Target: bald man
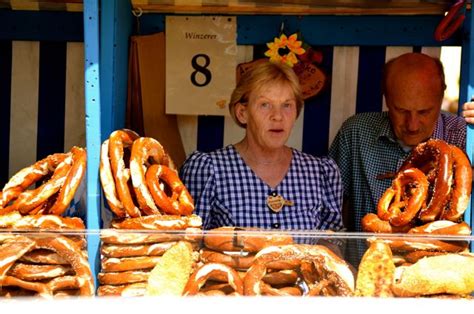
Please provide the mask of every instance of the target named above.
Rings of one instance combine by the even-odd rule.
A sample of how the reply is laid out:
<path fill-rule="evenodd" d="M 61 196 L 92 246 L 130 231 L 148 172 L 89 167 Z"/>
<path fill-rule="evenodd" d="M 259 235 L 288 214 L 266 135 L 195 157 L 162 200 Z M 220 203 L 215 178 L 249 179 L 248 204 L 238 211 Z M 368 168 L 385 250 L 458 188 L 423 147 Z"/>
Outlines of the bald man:
<path fill-rule="evenodd" d="M 344 187 L 344 225 L 350 231 L 362 231 L 360 219 L 368 213 L 375 213 L 378 201 L 384 192 L 391 185 L 392 177 L 381 178 L 382 174 L 395 173 L 409 154 L 412 148 L 430 138 L 440 139 L 464 149 L 466 141 L 466 119 L 440 110 L 446 86 L 442 64 L 439 60 L 420 53 L 407 53 L 389 61 L 384 67 L 382 89 L 389 112 L 365 113 L 357 114 L 346 120 L 343 124 L 330 148 L 329 154 L 336 162 L 340 168 Z M 467 111 L 471 108 L 472 103 L 464 106 Z M 465 110 L 466 117 L 471 114 Z"/>

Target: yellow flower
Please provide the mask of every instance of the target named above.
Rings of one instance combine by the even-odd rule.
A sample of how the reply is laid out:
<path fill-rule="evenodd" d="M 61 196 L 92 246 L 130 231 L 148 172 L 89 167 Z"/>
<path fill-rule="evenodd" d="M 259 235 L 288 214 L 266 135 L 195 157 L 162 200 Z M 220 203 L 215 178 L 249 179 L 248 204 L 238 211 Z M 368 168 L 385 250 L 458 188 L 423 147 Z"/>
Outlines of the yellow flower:
<path fill-rule="evenodd" d="M 281 34 L 280 38 L 274 38 L 274 41 L 270 43 L 267 43 L 268 50 L 265 52 L 265 56 L 269 57 L 271 62 L 281 62 L 287 64 L 291 67 L 298 62 L 296 55 L 300 55 L 305 53 L 305 51 L 302 47 L 302 41 L 297 41 L 297 33 L 290 35 L 289 39 L 285 34 Z"/>

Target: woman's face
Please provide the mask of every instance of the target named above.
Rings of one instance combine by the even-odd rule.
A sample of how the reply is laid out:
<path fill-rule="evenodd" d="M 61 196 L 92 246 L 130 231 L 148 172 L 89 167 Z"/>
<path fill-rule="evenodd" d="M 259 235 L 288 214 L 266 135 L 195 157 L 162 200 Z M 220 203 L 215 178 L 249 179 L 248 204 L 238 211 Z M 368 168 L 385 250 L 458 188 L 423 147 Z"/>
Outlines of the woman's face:
<path fill-rule="evenodd" d="M 249 96 L 249 100 L 247 104 L 238 104 L 236 114 L 240 121 L 246 125 L 246 134 L 250 144 L 259 146 L 265 150 L 277 149 L 283 147 L 289 138 L 297 116 L 297 106 L 293 91 L 288 84 L 269 84 L 251 92 Z"/>

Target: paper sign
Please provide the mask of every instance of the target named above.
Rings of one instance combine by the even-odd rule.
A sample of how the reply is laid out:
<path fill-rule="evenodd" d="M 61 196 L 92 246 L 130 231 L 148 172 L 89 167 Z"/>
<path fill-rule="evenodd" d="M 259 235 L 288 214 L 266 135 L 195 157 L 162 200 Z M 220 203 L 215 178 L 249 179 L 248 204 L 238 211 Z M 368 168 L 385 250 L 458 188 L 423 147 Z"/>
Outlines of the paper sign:
<path fill-rule="evenodd" d="M 237 50 L 236 35 L 236 17 L 214 16 L 166 16 L 166 114 L 202 115 L 228 115 L 228 103 L 232 92 L 235 86 L 235 75 Z"/>

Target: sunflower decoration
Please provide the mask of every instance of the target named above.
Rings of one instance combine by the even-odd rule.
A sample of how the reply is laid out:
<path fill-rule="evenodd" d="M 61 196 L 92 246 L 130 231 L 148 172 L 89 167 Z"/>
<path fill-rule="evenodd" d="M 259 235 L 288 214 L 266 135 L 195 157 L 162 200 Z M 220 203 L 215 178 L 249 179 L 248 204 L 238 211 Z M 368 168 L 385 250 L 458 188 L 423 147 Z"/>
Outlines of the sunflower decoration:
<path fill-rule="evenodd" d="M 269 57 L 271 62 L 281 62 L 293 67 L 294 64 L 298 63 L 297 55 L 302 55 L 305 53 L 305 49 L 302 46 L 303 42 L 298 40 L 297 39 L 297 32 L 287 37 L 285 34 L 281 34 L 279 38 L 275 37 L 274 41 L 266 44 L 269 49 L 265 52 L 265 56 Z"/>

